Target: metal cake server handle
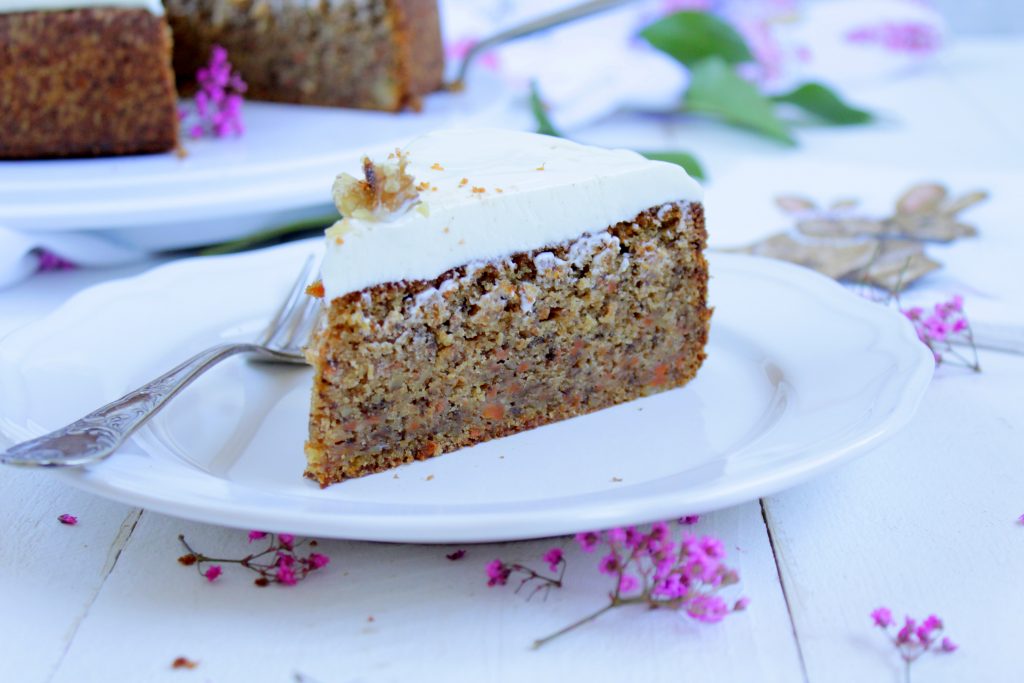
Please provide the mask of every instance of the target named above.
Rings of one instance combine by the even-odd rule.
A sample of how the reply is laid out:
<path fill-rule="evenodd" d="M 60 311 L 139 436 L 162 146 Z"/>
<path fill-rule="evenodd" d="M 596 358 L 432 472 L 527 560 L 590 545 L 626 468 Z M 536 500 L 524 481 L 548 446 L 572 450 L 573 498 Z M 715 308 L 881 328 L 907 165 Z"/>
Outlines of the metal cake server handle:
<path fill-rule="evenodd" d="M 463 58 L 454 80 L 447 85 L 448 89 L 461 90 L 465 84 L 465 79 L 472 61 L 482 53 L 504 43 L 568 23 L 607 10 L 627 4 L 637 0 L 592 0 L 553 13 L 494 34 L 474 45 Z"/>
<path fill-rule="evenodd" d="M 255 354 L 259 360 L 298 364 L 305 364 L 302 348 L 315 324 L 320 310 L 320 300 L 302 295 L 313 263 L 310 257 L 281 307 L 257 342 L 218 345 L 202 351 L 154 380 L 66 426 L 50 433 L 18 444 L 0 454 L 0 463 L 36 467 L 79 466 L 102 460 L 118 449 L 133 432 L 204 372 L 228 357 L 243 353 Z"/>

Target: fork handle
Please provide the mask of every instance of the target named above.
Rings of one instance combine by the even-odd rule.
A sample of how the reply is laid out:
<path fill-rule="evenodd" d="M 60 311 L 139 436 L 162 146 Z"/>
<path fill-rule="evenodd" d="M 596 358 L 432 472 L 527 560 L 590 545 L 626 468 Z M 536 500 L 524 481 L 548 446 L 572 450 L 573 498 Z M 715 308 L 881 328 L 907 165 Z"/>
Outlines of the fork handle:
<path fill-rule="evenodd" d="M 0 455 L 0 462 L 16 465 L 44 467 L 83 465 L 104 459 L 120 447 L 133 432 L 155 414 L 172 398 L 204 372 L 226 358 L 241 353 L 256 353 L 267 356 L 276 355 L 273 351 L 252 343 L 236 343 L 215 346 L 200 352 L 154 380 L 66 426 L 50 433 L 15 445 Z"/>

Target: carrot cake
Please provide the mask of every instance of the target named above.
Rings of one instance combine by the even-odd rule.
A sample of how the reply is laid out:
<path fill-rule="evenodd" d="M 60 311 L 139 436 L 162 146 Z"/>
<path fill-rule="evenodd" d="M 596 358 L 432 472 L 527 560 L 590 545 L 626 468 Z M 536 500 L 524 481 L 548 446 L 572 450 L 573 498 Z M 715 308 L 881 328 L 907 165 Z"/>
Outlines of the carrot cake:
<path fill-rule="evenodd" d="M 428 134 L 384 160 L 364 160 L 361 179 L 342 174 L 335 183 L 334 197 L 343 218 L 327 231 L 321 284 L 310 292 L 324 298 L 324 322 L 311 341 L 307 356 L 315 369 L 305 474 L 325 486 L 684 385 L 696 374 L 704 359 L 710 312 L 706 304 L 707 265 L 702 253 L 706 238 L 700 187 L 677 165 L 648 160 L 631 151 L 599 149 L 548 136 L 500 130 L 457 130 Z"/>
<path fill-rule="evenodd" d="M 443 72 L 443 52 L 436 0 L 291 0 L 286 2 L 262 0 L 165 0 L 167 15 L 175 38 L 174 63 L 180 87 L 187 93 L 194 88 L 193 77 L 207 59 L 214 44 L 227 48 L 231 61 L 248 85 L 247 97 L 258 100 L 395 111 L 408 107 L 419 108 L 420 97 L 441 87 Z"/>
<path fill-rule="evenodd" d="M 258 100 L 395 111 L 419 107 L 421 97 L 442 85 L 443 57 L 437 0 L 164 0 L 0 0 L 0 159 L 113 155 L 168 151 L 178 142 L 177 88 L 187 95 L 195 91 L 194 74 L 208 61 L 214 44 L 227 48 L 233 66 L 248 85 L 247 97 Z"/>
<path fill-rule="evenodd" d="M 25 158 L 112 155 L 165 151 L 175 148 L 178 138 L 177 100 L 171 62 L 171 37 L 159 0 L 0 0 L 0 158 Z"/>

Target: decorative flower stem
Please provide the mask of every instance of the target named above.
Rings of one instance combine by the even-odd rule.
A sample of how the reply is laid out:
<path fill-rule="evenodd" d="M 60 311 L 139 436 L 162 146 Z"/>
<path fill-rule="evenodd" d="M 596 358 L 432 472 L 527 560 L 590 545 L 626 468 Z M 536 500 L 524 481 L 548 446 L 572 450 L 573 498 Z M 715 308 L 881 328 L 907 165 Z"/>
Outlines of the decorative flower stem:
<path fill-rule="evenodd" d="M 532 645 L 532 649 L 538 649 L 542 646 L 558 637 L 570 632 L 581 626 L 595 620 L 605 613 L 617 607 L 630 604 L 643 604 L 643 598 L 634 598 L 624 599 L 613 597 L 608 604 L 592 613 L 568 625 L 549 635 L 534 641 Z"/>
<path fill-rule="evenodd" d="M 216 558 L 198 552 L 189 545 L 183 534 L 179 534 L 179 540 L 189 553 L 178 558 L 179 563 L 186 566 L 194 565 L 201 576 L 213 583 L 222 573 L 221 564 L 237 564 L 259 575 L 253 582 L 262 588 L 272 582 L 287 585 L 293 585 L 314 571 L 320 569 L 329 563 L 330 557 L 314 551 L 307 556 L 297 555 L 296 550 L 304 546 L 316 546 L 318 542 L 309 539 L 296 543 L 294 535 L 288 534 L 270 534 L 253 530 L 249 535 L 249 542 L 269 538 L 267 548 L 238 559 L 232 558 Z"/>

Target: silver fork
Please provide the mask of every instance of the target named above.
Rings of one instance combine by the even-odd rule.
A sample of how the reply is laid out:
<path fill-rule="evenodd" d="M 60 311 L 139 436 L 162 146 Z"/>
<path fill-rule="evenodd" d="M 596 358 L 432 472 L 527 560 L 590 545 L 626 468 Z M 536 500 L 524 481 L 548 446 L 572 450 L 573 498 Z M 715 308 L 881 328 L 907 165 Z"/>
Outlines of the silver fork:
<path fill-rule="evenodd" d="M 224 359 L 242 353 L 253 354 L 255 360 L 270 362 L 305 364 L 303 348 L 316 322 L 320 307 L 319 300 L 303 294 L 314 262 L 312 256 L 306 260 L 293 287 L 265 330 L 253 343 L 222 344 L 202 351 L 156 379 L 62 428 L 40 437 L 17 444 L 0 455 L 0 463 L 36 467 L 79 466 L 103 460 L 118 449 L 130 435 L 201 374 Z"/>

